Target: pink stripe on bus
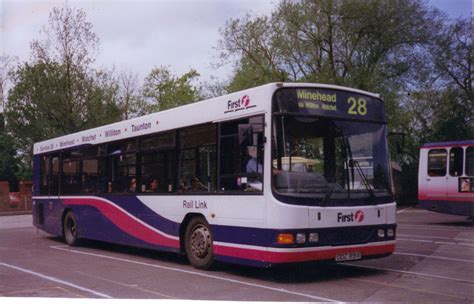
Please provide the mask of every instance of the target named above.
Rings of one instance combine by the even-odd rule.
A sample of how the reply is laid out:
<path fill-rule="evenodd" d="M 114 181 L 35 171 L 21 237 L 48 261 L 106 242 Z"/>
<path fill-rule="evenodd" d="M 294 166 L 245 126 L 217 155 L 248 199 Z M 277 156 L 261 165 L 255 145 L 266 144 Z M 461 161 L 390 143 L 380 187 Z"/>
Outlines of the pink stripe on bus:
<path fill-rule="evenodd" d="M 67 205 L 86 205 L 95 207 L 118 227 L 126 233 L 134 237 L 151 244 L 176 248 L 180 248 L 179 240 L 168 238 L 164 236 L 140 222 L 118 208 L 101 200 L 88 198 L 65 198 L 63 202 Z"/>

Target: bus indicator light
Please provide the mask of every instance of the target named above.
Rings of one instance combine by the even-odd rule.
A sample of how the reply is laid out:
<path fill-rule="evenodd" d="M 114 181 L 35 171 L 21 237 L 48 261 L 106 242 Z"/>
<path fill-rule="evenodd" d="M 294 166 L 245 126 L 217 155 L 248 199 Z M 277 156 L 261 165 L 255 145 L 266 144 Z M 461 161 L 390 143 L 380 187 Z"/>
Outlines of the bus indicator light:
<path fill-rule="evenodd" d="M 277 243 L 280 244 L 293 244 L 295 243 L 294 236 L 293 234 L 278 234 L 277 239 Z"/>

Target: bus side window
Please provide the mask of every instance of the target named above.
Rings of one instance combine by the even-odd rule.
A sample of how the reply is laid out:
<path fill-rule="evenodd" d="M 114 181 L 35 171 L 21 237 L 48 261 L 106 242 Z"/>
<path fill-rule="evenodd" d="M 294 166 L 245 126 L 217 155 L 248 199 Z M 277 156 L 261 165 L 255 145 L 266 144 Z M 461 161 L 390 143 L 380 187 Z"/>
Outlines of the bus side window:
<path fill-rule="evenodd" d="M 463 172 L 463 149 L 459 147 L 454 147 L 456 148 L 451 148 L 450 152 L 449 163 L 449 171 L 451 176 L 461 176 Z"/>
<path fill-rule="evenodd" d="M 51 155 L 51 166 L 49 192 L 50 195 L 59 195 L 59 189 L 60 185 L 59 184 L 61 171 L 60 173 L 60 159 L 59 154 L 60 153 Z"/>
<path fill-rule="evenodd" d="M 447 153 L 446 149 L 433 149 L 428 152 L 428 175 L 436 177 L 437 176 L 444 176 L 446 175 L 447 167 Z"/>
<path fill-rule="evenodd" d="M 50 164 L 49 160 L 50 160 L 49 156 L 45 155 L 41 158 L 40 179 L 40 194 L 43 195 L 49 195 L 49 180 Z"/>
<path fill-rule="evenodd" d="M 220 144 L 220 170 L 219 174 L 220 180 L 220 191 L 262 191 L 263 173 L 264 137 L 263 139 L 264 125 L 263 115 L 221 123 L 220 128 L 219 140 Z"/>
<path fill-rule="evenodd" d="M 466 157 L 465 174 L 468 176 L 474 176 L 474 146 L 469 146 L 471 147 L 467 147 L 466 152 Z"/>
<path fill-rule="evenodd" d="M 177 186 L 178 192 L 183 192 L 204 191 L 213 192 L 216 190 L 217 176 L 217 165 L 216 150 L 217 124 L 207 124 L 205 125 L 188 127 L 179 131 L 178 150 L 178 155 Z M 193 180 L 197 180 L 195 187 L 193 187 Z"/>

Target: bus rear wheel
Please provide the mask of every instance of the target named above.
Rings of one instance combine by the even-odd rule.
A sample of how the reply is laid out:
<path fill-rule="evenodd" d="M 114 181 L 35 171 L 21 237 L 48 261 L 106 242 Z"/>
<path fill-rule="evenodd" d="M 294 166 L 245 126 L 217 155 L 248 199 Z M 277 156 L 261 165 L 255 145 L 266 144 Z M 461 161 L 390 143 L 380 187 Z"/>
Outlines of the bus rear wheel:
<path fill-rule="evenodd" d="M 189 223 L 186 228 L 185 237 L 185 250 L 187 258 L 191 265 L 199 269 L 209 269 L 212 265 L 214 261 L 213 240 L 210 228 L 207 222 L 203 218 L 199 217 L 194 217 Z"/>
<path fill-rule="evenodd" d="M 70 246 L 76 246 L 78 245 L 77 222 L 74 214 L 72 211 L 68 211 L 64 219 L 63 226 L 63 231 L 65 242 Z"/>

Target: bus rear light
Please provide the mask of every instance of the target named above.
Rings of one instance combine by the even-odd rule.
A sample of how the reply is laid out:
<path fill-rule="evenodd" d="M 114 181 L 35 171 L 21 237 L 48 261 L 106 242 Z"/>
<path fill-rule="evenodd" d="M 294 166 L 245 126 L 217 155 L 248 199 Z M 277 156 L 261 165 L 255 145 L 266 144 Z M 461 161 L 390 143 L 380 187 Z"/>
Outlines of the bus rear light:
<path fill-rule="evenodd" d="M 295 242 L 294 235 L 292 234 L 286 234 L 282 233 L 277 235 L 277 243 L 280 244 L 294 244 Z"/>
<path fill-rule="evenodd" d="M 311 243 L 315 243 L 319 241 L 319 233 L 315 232 L 316 233 L 310 233 L 309 236 L 309 242 Z"/>
<path fill-rule="evenodd" d="M 296 243 L 301 244 L 305 243 L 306 241 L 306 234 L 304 233 L 297 233 L 296 236 Z"/>
<path fill-rule="evenodd" d="M 378 233 L 377 234 L 379 238 L 381 238 L 385 237 L 385 230 L 383 229 L 378 229 Z"/>
<path fill-rule="evenodd" d="M 394 230 L 393 228 L 389 228 L 388 230 L 387 228 L 387 237 L 393 237 L 394 235 Z"/>

